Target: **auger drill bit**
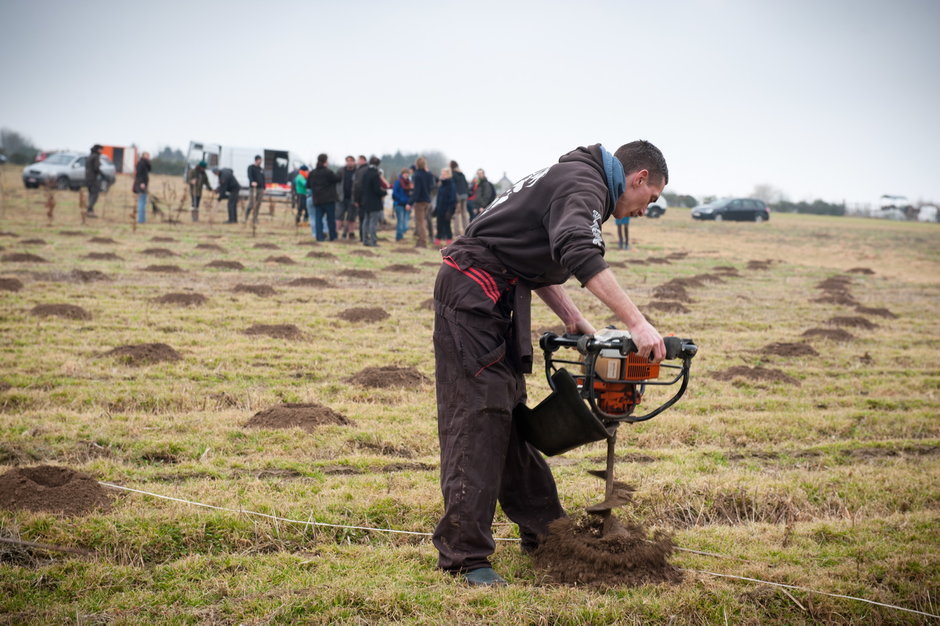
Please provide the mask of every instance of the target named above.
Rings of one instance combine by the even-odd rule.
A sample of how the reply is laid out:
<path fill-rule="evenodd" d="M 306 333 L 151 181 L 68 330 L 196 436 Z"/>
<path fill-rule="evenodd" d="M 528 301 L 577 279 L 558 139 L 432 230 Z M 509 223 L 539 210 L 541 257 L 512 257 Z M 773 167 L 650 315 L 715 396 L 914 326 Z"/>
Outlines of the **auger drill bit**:
<path fill-rule="evenodd" d="M 606 470 L 602 471 L 592 470 L 591 474 L 605 479 L 605 497 L 603 501 L 587 507 L 586 511 L 591 514 L 598 515 L 602 521 L 602 537 L 608 537 L 625 531 L 612 514 L 613 509 L 622 506 L 630 501 L 632 488 L 625 484 L 614 480 L 615 449 L 616 443 L 616 428 L 613 433 L 607 440 L 607 449 Z"/>

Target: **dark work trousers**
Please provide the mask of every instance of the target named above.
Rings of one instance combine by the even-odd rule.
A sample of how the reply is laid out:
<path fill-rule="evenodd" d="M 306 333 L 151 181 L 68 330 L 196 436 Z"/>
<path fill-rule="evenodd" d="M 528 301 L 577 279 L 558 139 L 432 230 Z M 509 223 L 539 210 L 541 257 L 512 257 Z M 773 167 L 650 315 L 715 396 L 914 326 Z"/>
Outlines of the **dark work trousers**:
<path fill-rule="evenodd" d="M 88 195 L 87 212 L 92 213 L 97 202 L 101 187 L 100 179 L 97 179 L 91 183 L 88 183 Z"/>
<path fill-rule="evenodd" d="M 525 381 L 519 367 L 507 359 L 507 343 L 511 345 L 512 289 L 506 282 L 476 268 L 458 269 L 444 262 L 435 285 L 436 316 L 433 339 L 435 351 L 439 438 L 441 449 L 441 485 L 444 501 L 444 514 L 434 532 L 433 541 L 439 552 L 438 567 L 450 572 L 467 571 L 490 566 L 488 558 L 496 549 L 491 528 L 497 500 L 508 517 L 518 525 L 523 549 L 534 549 L 550 522 L 564 515 L 552 475 L 541 454 L 521 438 L 512 409 L 526 400 Z"/>
<path fill-rule="evenodd" d="M 228 223 L 237 223 L 237 205 L 239 197 L 238 191 L 233 192 L 228 192 L 228 202 L 227 206 L 228 214 Z"/>

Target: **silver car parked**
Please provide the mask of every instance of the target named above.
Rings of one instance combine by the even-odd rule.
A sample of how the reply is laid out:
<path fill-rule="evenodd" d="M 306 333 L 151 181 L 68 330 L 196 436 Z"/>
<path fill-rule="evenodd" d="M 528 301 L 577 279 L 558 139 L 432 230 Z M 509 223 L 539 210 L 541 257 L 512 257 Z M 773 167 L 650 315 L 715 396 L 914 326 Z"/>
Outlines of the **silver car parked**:
<path fill-rule="evenodd" d="M 58 189 L 69 189 L 76 190 L 85 185 L 85 165 L 88 155 L 75 152 L 58 152 L 50 155 L 42 161 L 36 162 L 24 168 L 22 176 L 25 188 L 36 188 L 42 185 L 51 185 Z M 116 170 L 112 161 L 105 155 L 100 155 L 100 162 L 102 179 L 101 186 L 102 193 L 115 182 Z"/>

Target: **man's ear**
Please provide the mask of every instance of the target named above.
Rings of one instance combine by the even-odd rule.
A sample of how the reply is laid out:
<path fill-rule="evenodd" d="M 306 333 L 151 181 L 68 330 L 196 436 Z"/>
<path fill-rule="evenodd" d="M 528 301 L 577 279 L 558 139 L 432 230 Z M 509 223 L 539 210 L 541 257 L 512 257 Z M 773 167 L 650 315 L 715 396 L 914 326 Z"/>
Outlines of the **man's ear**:
<path fill-rule="evenodd" d="M 649 173 L 647 169 L 643 169 L 633 173 L 631 176 L 630 184 L 636 188 L 640 187 L 649 180 Z"/>

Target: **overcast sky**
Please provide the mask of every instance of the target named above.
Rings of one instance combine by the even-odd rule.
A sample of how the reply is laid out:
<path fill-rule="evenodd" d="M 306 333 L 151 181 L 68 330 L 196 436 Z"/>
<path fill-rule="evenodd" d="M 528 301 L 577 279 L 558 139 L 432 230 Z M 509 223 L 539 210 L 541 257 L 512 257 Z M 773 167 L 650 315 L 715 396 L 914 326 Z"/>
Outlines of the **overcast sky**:
<path fill-rule="evenodd" d="M 695 195 L 747 195 L 759 184 L 773 184 L 793 200 L 820 198 L 831 201 L 871 202 L 884 192 L 940 202 L 940 0 L 728 0 L 475 2 L 350 2 L 48 1 L 0 0 L 1 125 L 25 134 L 43 148 L 87 149 L 92 143 L 185 148 L 191 139 L 231 145 L 289 149 L 309 160 L 322 150 L 336 163 L 346 154 L 437 149 L 460 162 L 466 172 L 482 166 L 495 181 L 505 172 L 514 181 L 550 163 L 574 147 L 602 141 L 610 149 L 641 137 L 661 147 L 670 166 L 670 190 Z"/>

